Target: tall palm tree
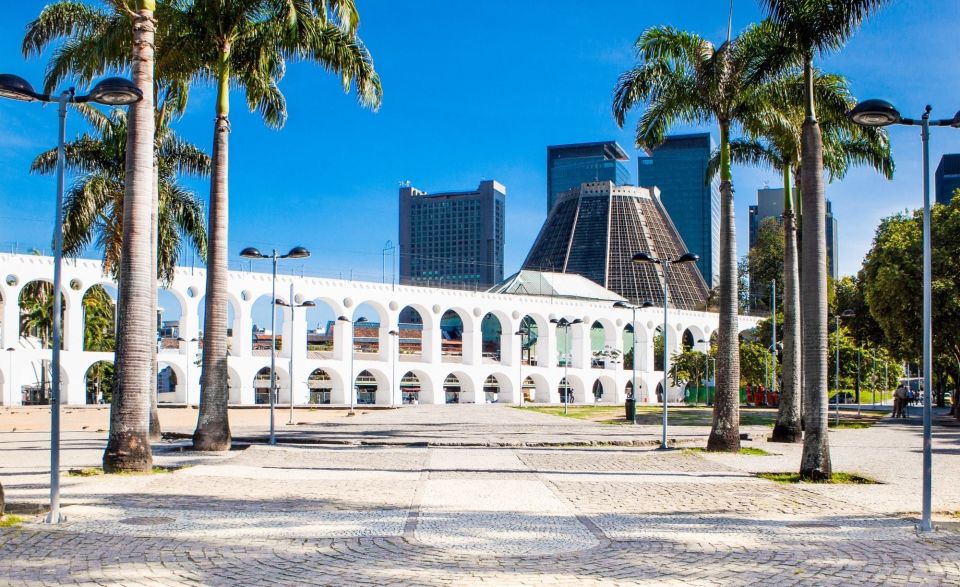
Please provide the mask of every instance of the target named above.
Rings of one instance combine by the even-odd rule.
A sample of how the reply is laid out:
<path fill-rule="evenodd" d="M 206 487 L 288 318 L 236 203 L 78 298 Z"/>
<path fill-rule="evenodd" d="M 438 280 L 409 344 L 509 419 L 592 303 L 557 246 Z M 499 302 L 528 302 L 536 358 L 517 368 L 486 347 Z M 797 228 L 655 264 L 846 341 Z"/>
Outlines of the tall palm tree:
<path fill-rule="evenodd" d="M 103 272 L 119 279 L 123 234 L 125 165 L 127 132 L 127 115 L 123 109 L 113 109 L 107 114 L 91 106 L 78 105 L 78 109 L 91 124 L 94 133 L 86 133 L 65 145 L 67 168 L 81 175 L 68 190 L 64 204 L 64 254 L 76 256 L 93 243 L 102 250 Z M 202 203 L 196 195 L 178 182 L 179 175 L 205 176 L 209 171 L 209 157 L 195 146 L 181 139 L 164 121 L 158 126 L 157 147 L 159 208 L 157 261 L 159 278 L 166 284 L 172 282 L 178 259 L 186 240 L 202 257 L 206 250 L 206 236 Z M 36 156 L 30 170 L 39 173 L 53 173 L 56 165 L 56 148 Z"/>
<path fill-rule="evenodd" d="M 828 383 L 828 338 L 827 270 L 825 237 L 824 162 L 824 141 L 816 115 L 814 85 L 814 57 L 841 47 L 870 14 L 885 4 L 888 0 L 762 0 L 772 21 L 778 25 L 779 33 L 778 48 L 802 63 L 805 81 L 805 107 L 801 146 L 801 184 L 802 208 L 807 218 L 802 227 L 801 273 L 803 277 L 801 300 L 803 336 L 803 351 L 804 420 L 806 426 L 800 472 L 802 479 L 825 480 L 833 478 L 827 431 Z"/>
<path fill-rule="evenodd" d="M 800 309 L 799 290 L 800 278 L 797 254 L 797 214 L 792 180 L 800 166 L 801 136 L 804 114 L 804 77 L 798 72 L 782 76 L 764 85 L 761 92 L 762 100 L 769 106 L 742 121 L 747 137 L 731 141 L 731 160 L 737 164 L 769 167 L 782 174 L 784 194 L 783 229 L 784 233 L 783 372 L 779 409 L 771 440 L 777 442 L 800 442 L 802 438 L 800 403 L 801 383 Z M 856 103 L 849 91 L 847 80 L 841 76 L 816 73 L 814 83 L 815 98 L 820 107 L 824 144 L 824 166 L 831 180 L 843 178 L 852 165 L 868 165 L 889 179 L 894 166 L 886 133 L 881 129 L 863 128 L 848 121 L 847 112 Z M 719 153 L 714 153 L 708 166 L 707 181 L 711 181 L 719 166 Z"/>
<path fill-rule="evenodd" d="M 752 26 L 736 38 L 717 47 L 698 35 L 668 27 L 654 27 L 645 31 L 635 43 L 639 64 L 619 77 L 614 94 L 613 113 L 618 125 L 623 126 L 626 114 L 634 107 L 645 102 L 646 107 L 636 127 L 636 146 L 651 148 L 661 143 L 667 130 L 676 123 L 703 124 L 716 120 L 720 128 L 721 225 L 720 230 L 720 311 L 718 335 L 717 384 L 712 427 L 707 450 L 720 451 L 738 451 L 740 446 L 739 425 L 739 394 L 738 295 L 735 224 L 729 148 L 731 131 L 747 114 L 758 108 L 755 86 L 765 78 L 770 44 L 769 24 L 762 23 Z"/>
<path fill-rule="evenodd" d="M 359 21 L 353 0 L 300 0 L 280 3 L 264 0 L 196 0 L 184 11 L 175 43 L 181 48 L 182 65 L 200 79 L 213 82 L 217 90 L 213 139 L 206 287 L 200 410 L 193 441 L 194 448 L 200 450 L 228 450 L 231 439 L 227 414 L 228 394 L 227 356 L 227 256 L 229 112 L 231 86 L 245 91 L 248 107 L 258 110 L 266 125 L 280 129 L 286 118 L 285 100 L 278 86 L 288 61 L 311 61 L 341 77 L 346 91 L 355 86 L 361 105 L 377 108 L 381 97 L 380 83 L 369 53 L 355 34 Z"/>

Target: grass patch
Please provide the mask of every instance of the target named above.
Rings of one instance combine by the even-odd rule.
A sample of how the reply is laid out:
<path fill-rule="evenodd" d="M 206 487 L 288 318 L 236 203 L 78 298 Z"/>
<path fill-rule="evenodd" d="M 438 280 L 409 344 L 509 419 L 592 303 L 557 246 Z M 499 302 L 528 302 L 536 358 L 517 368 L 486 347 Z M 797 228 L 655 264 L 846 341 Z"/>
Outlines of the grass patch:
<path fill-rule="evenodd" d="M 842 472 L 834 472 L 831 480 L 817 483 L 842 484 L 878 484 L 879 482 L 871 478 L 857 474 Z M 800 483 L 809 481 L 801 481 L 799 473 L 786 472 L 780 473 L 757 473 L 756 476 L 765 479 L 781 483 Z"/>
<path fill-rule="evenodd" d="M 737 454 L 753 456 L 775 456 L 775 454 L 759 448 L 751 447 L 741 447 Z M 696 453 L 704 453 L 708 452 L 706 448 L 698 447 L 684 449 L 685 452 Z M 721 455 L 725 453 L 717 453 Z"/>
<path fill-rule="evenodd" d="M 13 527 L 18 526 L 24 522 L 23 518 L 16 515 L 11 514 L 7 514 L 7 515 L 0 517 L 0 528 L 9 527 Z"/>
<path fill-rule="evenodd" d="M 132 471 L 117 472 L 112 474 L 118 476 L 133 476 L 171 473 L 186 467 L 180 466 L 158 466 L 154 465 L 151 470 L 146 472 Z M 81 469 L 72 469 L 68 471 L 67 476 L 74 477 L 88 477 L 104 475 L 104 471 L 99 467 L 90 467 Z"/>
<path fill-rule="evenodd" d="M 861 420 L 846 418 L 841 418 L 840 422 L 838 423 L 831 419 L 828 425 L 830 429 L 864 429 L 872 427 L 876 423 L 877 418 L 869 417 Z"/>

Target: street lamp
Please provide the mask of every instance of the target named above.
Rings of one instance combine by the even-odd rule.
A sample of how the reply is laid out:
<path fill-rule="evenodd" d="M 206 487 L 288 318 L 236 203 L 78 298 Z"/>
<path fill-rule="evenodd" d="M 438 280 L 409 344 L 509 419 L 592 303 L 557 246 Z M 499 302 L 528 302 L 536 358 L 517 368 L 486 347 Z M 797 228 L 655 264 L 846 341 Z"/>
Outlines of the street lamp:
<path fill-rule="evenodd" d="M 298 246 L 293 248 L 286 255 L 280 255 L 277 250 L 273 249 L 272 253 L 268 255 L 261 253 L 257 248 L 251 247 L 244 248 L 240 253 L 241 257 L 251 259 L 272 259 L 271 332 L 271 346 L 270 365 L 271 373 L 269 399 L 270 427 L 269 445 L 276 445 L 274 413 L 276 401 L 277 382 L 275 365 L 276 357 L 276 339 L 275 324 L 277 300 L 276 295 L 276 283 L 278 260 L 292 258 L 305 258 L 310 256 L 310 252 L 304 247 Z M 292 372 L 291 374 L 291 388 L 292 386 Z"/>
<path fill-rule="evenodd" d="M 836 334 L 835 332 L 836 346 L 835 377 L 835 400 L 836 404 L 835 419 L 836 424 L 839 425 L 840 418 L 839 414 L 840 394 L 840 381 L 839 377 L 840 361 L 840 318 L 852 318 L 857 314 L 851 309 L 847 309 L 836 316 Z"/>
<path fill-rule="evenodd" d="M 860 126 L 877 127 L 898 124 L 911 126 L 921 125 L 921 133 L 923 164 L 923 324 L 923 362 L 924 392 L 923 415 L 923 480 L 922 517 L 919 530 L 925 532 L 934 530 L 931 519 L 932 499 L 932 409 L 931 404 L 932 374 L 932 307 L 931 214 L 929 172 L 929 127 L 933 125 L 960 128 L 960 111 L 950 119 L 930 120 L 931 105 L 926 106 L 920 120 L 903 118 L 898 110 L 891 103 L 884 100 L 871 99 L 858 103 L 849 114 L 851 120 Z"/>
<path fill-rule="evenodd" d="M 570 390 L 570 383 L 568 377 L 568 368 L 570 357 L 569 349 L 570 345 L 570 326 L 578 324 L 582 324 L 583 320 L 579 318 L 569 321 L 565 318 L 551 319 L 550 322 L 556 325 L 558 329 L 565 329 L 565 335 L 567 350 L 564 361 L 564 391 L 563 395 L 564 407 L 564 414 L 566 415 L 568 411 L 568 407 Z"/>
<path fill-rule="evenodd" d="M 341 322 L 345 322 L 351 324 L 350 337 L 350 351 L 349 372 L 348 377 L 350 384 L 350 414 L 354 414 L 354 408 L 356 391 L 356 387 L 353 373 L 354 369 L 354 351 L 355 329 L 356 324 L 367 322 L 365 317 L 360 317 L 352 321 L 345 316 L 340 316 L 336 319 Z"/>
<path fill-rule="evenodd" d="M 399 351 L 400 338 L 399 325 L 397 330 L 390 330 L 388 333 L 394 340 L 395 349 L 391 354 L 392 365 L 390 398 L 390 406 L 391 408 L 395 406 L 395 398 L 399 391 L 399 385 L 396 379 L 396 362 Z"/>
<path fill-rule="evenodd" d="M 10 380 L 8 386 L 9 393 L 7 401 L 4 402 L 4 405 L 9 406 L 13 403 L 14 390 L 13 363 L 13 358 L 16 347 L 10 347 L 6 349 L 9 359 L 8 377 Z"/>
<path fill-rule="evenodd" d="M 618 301 L 614 303 L 614 308 L 627 309 L 632 310 L 632 319 L 631 326 L 633 330 L 632 369 L 632 378 L 631 382 L 632 388 L 632 397 L 636 405 L 637 400 L 639 396 L 636 379 L 637 371 L 637 329 L 636 310 L 648 308 L 653 306 L 653 302 L 647 301 L 638 306 L 625 303 L 626 302 Z M 639 419 L 635 409 L 634 418 L 634 425 L 639 424 Z"/>
<path fill-rule="evenodd" d="M 294 361 L 293 332 L 295 323 L 294 318 L 294 310 L 297 308 L 309 308 L 316 307 L 315 302 L 308 300 L 300 304 L 294 303 L 294 288 L 291 282 L 290 289 L 290 304 L 281 299 L 275 299 L 276 305 L 291 308 L 291 313 L 290 344 L 289 349 L 290 353 L 289 364 L 290 386 L 290 393 L 289 418 L 288 425 L 293 425 L 294 421 L 294 384 L 295 380 L 294 373 Z"/>
<path fill-rule="evenodd" d="M 648 252 L 639 252 L 632 256 L 632 261 L 637 264 L 659 264 L 663 269 L 663 288 L 664 316 L 663 329 L 664 341 L 663 354 L 662 413 L 662 435 L 661 450 L 668 450 L 667 437 L 668 417 L 667 413 L 668 393 L 668 379 L 669 363 L 667 339 L 668 333 L 669 283 L 669 269 L 672 264 L 679 264 L 694 263 L 700 259 L 698 255 L 687 252 L 674 259 L 652 257 Z"/>
<path fill-rule="evenodd" d="M 706 345 L 704 354 L 705 354 L 704 368 L 705 367 L 703 378 L 704 387 L 704 391 L 706 391 L 707 383 L 708 366 L 709 354 L 709 341 L 703 339 L 699 339 L 697 344 L 702 344 Z M 696 401 L 697 407 L 699 404 L 699 400 L 700 394 L 698 385 L 697 403 Z"/>
<path fill-rule="evenodd" d="M 529 330 L 522 326 L 513 334 L 520 337 L 520 344 L 518 356 L 518 375 L 519 381 L 518 385 L 519 393 L 519 402 L 520 408 L 524 406 L 523 380 L 522 373 L 522 366 L 523 344 L 524 336 L 529 336 Z"/>
<path fill-rule="evenodd" d="M 189 345 L 187 349 L 186 376 L 186 381 L 184 386 L 185 396 L 185 401 L 189 409 L 190 404 L 190 386 L 191 382 L 190 377 L 190 367 L 193 361 L 192 360 L 193 355 L 191 355 Z M 188 343 L 198 342 L 199 338 L 193 338 L 188 340 L 182 337 L 178 337 L 176 340 L 182 343 Z"/>
<path fill-rule="evenodd" d="M 54 289 L 52 335 L 53 341 L 51 363 L 52 372 L 51 389 L 51 462 L 50 511 L 45 522 L 55 524 L 63 521 L 60 511 L 60 480 L 59 476 L 60 448 L 60 389 L 61 315 L 61 294 L 63 243 L 62 219 L 65 178 L 65 128 L 67 103 L 78 103 L 93 102 L 110 106 L 120 106 L 132 104 L 142 99 L 142 91 L 131 81 L 117 76 L 100 80 L 86 95 L 77 95 L 72 87 L 64 91 L 57 97 L 36 92 L 26 79 L 10 74 L 0 74 L 0 97 L 27 102 L 37 101 L 58 103 L 58 116 L 59 120 L 56 177 L 57 188 L 54 230 Z"/>

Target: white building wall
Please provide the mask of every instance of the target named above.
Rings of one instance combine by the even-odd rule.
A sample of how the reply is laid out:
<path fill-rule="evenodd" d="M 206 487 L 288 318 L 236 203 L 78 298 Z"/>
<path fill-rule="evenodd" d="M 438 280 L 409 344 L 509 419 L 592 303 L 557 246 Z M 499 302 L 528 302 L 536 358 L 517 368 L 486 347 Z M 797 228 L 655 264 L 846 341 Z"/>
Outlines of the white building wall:
<path fill-rule="evenodd" d="M 606 326 L 606 344 L 623 352 L 623 328 L 632 320 L 632 312 L 605 302 L 500 294 L 280 275 L 277 284 L 278 297 L 287 299 L 292 284 L 296 303 L 315 299 L 328 304 L 336 316 L 352 317 L 360 304 L 370 304 L 380 312 L 380 352 L 354 355 L 353 377 L 367 369 L 378 383 L 377 404 L 399 403 L 399 380 L 410 370 L 421 380 L 421 403 L 444 403 L 443 381 L 452 372 L 461 380 L 461 402 L 484 402 L 483 383 L 493 374 L 500 384 L 500 402 L 520 403 L 520 379 L 532 378 L 536 385 L 535 402 L 560 402 L 559 386 L 565 370 L 558 360 L 559 347 L 553 318 L 582 319 L 583 323 L 571 327 L 572 359 L 566 371 L 577 402 L 593 402 L 593 384 L 599 380 L 604 388 L 602 403 L 621 403 L 632 372 L 620 362 L 601 368 L 590 367 L 590 328 L 595 320 Z M 35 280 L 52 280 L 52 258 L 39 256 L 0 254 L 0 339 L 3 343 L 0 358 L 0 404 L 19 405 L 22 386 L 34 383 L 40 360 L 49 360 L 51 350 L 32 348 L 29 340 L 19 337 L 19 295 L 24 285 Z M 283 349 L 277 359 L 280 403 L 288 403 L 292 380 L 294 404 L 305 404 L 308 397 L 307 378 L 318 367 L 332 377 L 332 404 L 349 404 L 350 328 L 335 328 L 333 351 L 328 358 L 312 358 L 307 354 L 305 310 L 298 308 L 292 321 L 288 309 L 284 309 Z M 65 346 L 61 354 L 64 403 L 71 406 L 86 403 L 85 373 L 96 361 L 113 359 L 112 353 L 83 352 L 83 294 L 96 283 L 116 285 L 103 276 L 99 260 L 69 260 L 64 264 Z M 254 375 L 270 363 L 269 352 L 251 350 L 252 305 L 261 295 L 271 296 L 271 274 L 238 271 L 230 272 L 229 297 L 234 315 L 228 364 L 231 403 L 254 404 Z M 198 404 L 200 367 L 194 364 L 198 354 L 199 311 L 205 284 L 205 271 L 179 268 L 168 290 L 181 304 L 181 341 L 178 349 L 164 349 L 157 355 L 160 366 L 172 366 L 177 378 L 177 392 L 164 401 Z M 637 359 L 640 402 L 656 402 L 655 389 L 663 374 L 653 371 L 653 337 L 663 318 L 662 307 L 637 310 Z M 670 351 L 679 349 L 682 333 L 689 328 L 695 340 L 708 339 L 718 325 L 717 314 L 670 309 L 667 342 Z M 397 344 L 388 331 L 397 329 L 399 312 L 408 305 L 417 309 L 423 320 L 422 354 L 397 356 Z M 458 312 L 464 325 L 463 357 L 444 356 L 441 352 L 440 318 L 449 308 Z M 537 365 L 520 365 L 520 337 L 514 334 L 527 314 L 538 323 Z M 481 321 L 489 311 L 501 321 L 501 361 L 482 356 Z M 740 317 L 740 330 L 755 327 L 758 318 Z M 679 390 L 671 389 L 671 399 L 678 397 Z M 294 373 L 290 374 L 291 355 Z"/>

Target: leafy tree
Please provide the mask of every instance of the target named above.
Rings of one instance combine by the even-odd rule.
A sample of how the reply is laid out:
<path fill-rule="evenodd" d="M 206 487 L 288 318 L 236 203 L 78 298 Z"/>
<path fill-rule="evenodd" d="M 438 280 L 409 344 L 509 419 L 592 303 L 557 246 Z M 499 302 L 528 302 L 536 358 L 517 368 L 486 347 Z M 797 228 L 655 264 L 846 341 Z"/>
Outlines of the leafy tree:
<path fill-rule="evenodd" d="M 664 336 L 661 329 L 658 328 L 653 338 L 654 358 L 654 371 L 663 371 L 664 367 Z"/>
<path fill-rule="evenodd" d="M 115 350 L 114 301 L 104 287 L 100 285 L 95 285 L 85 294 L 82 302 L 84 314 L 84 351 L 110 352 Z"/>
<path fill-rule="evenodd" d="M 24 286 L 20 295 L 20 333 L 26 333 L 39 339 L 41 343 L 41 348 L 47 349 L 52 348 L 53 324 L 53 287 L 51 283 L 43 281 L 33 281 Z M 66 304 L 62 298 L 61 311 L 61 319 L 63 318 Z M 64 344 L 61 339 L 61 349 Z"/>
<path fill-rule="evenodd" d="M 713 423 L 708 445 L 709 450 L 736 452 L 740 447 L 739 424 L 739 360 L 737 336 L 738 285 L 733 196 L 729 150 L 731 130 L 760 105 L 755 88 L 767 73 L 763 65 L 774 62 L 767 58 L 774 47 L 769 24 L 752 25 L 736 38 L 717 47 L 698 35 L 668 27 L 655 27 L 645 30 L 635 43 L 639 64 L 619 77 L 614 93 L 613 113 L 618 125 L 623 126 L 627 112 L 644 103 L 645 108 L 636 128 L 635 142 L 638 147 L 651 148 L 661 143 L 667 131 L 676 123 L 703 124 L 717 120 L 720 132 L 720 176 L 721 208 L 720 231 L 720 323 L 718 331 L 718 374 Z"/>
<path fill-rule="evenodd" d="M 802 64 L 804 80 L 804 119 L 801 132 L 801 162 L 802 210 L 805 216 L 802 227 L 801 258 L 802 292 L 800 296 L 803 322 L 803 374 L 805 417 L 804 448 L 800 468 L 801 478 L 815 480 L 829 480 L 832 476 L 828 436 L 827 407 L 827 340 L 828 336 L 827 313 L 828 302 L 824 186 L 824 143 L 816 112 L 814 57 L 841 47 L 869 14 L 884 4 L 886 0 L 762 0 L 772 21 L 777 24 L 779 38 L 774 44 L 782 53 L 773 59 L 782 64 Z"/>
<path fill-rule="evenodd" d="M 766 308 L 770 308 L 770 290 L 769 285 L 774 279 L 776 283 L 777 306 L 782 308 L 783 292 L 784 240 L 782 230 L 777 218 L 765 218 L 761 223 L 758 232 L 755 246 L 751 248 L 748 255 L 749 271 L 749 278 L 752 291 L 756 293 L 758 298 L 755 302 L 761 302 Z"/>

